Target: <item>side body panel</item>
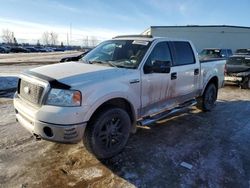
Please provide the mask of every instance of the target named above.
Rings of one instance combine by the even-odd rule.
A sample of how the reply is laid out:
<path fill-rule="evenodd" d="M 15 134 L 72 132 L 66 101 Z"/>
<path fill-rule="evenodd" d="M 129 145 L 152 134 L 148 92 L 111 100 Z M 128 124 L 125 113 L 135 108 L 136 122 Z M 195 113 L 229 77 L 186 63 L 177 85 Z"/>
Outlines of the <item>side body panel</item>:
<path fill-rule="evenodd" d="M 147 116 L 167 110 L 173 108 L 186 101 L 198 96 L 198 92 L 200 88 L 200 64 L 194 48 L 192 44 L 190 44 L 194 54 L 195 63 L 190 65 L 174 66 L 173 63 L 174 59 L 174 53 L 171 48 L 172 64 L 170 73 L 156 73 L 144 74 L 143 67 L 148 57 L 157 43 L 162 42 L 169 42 L 169 40 L 165 41 L 162 39 L 154 42 L 152 47 L 146 55 L 142 64 L 140 68 L 141 70 L 141 82 L 142 80 L 141 88 L 142 86 L 141 93 L 142 93 L 141 100 L 142 105 L 141 112 L 141 117 Z M 178 76 L 174 79 L 172 78 L 174 73 Z M 198 74 L 194 74 L 195 69 L 198 69 Z"/>
<path fill-rule="evenodd" d="M 178 65 L 177 63 L 177 59 L 179 54 L 175 52 L 176 50 L 174 47 L 174 42 L 177 42 L 173 40 L 173 44 L 171 48 L 172 52 L 174 55 L 174 60 L 171 72 L 171 74 L 177 75 L 173 79 L 171 75 L 171 87 L 170 85 L 171 91 L 171 96 L 176 98 L 176 101 L 178 104 L 194 98 L 197 96 L 200 86 L 200 76 L 201 78 L 200 69 L 200 63 L 197 56 L 195 52 L 196 51 L 193 45 L 189 42 L 190 48 L 191 50 L 192 48 L 193 58 L 193 63 L 189 64 Z"/>
<path fill-rule="evenodd" d="M 201 64 L 201 87 L 199 95 L 202 95 L 209 81 L 214 77 L 216 77 L 218 80 L 218 89 L 222 87 L 223 87 L 224 83 L 224 72 L 225 68 L 226 60 L 218 60 L 214 61 L 209 61 L 202 63 Z"/>

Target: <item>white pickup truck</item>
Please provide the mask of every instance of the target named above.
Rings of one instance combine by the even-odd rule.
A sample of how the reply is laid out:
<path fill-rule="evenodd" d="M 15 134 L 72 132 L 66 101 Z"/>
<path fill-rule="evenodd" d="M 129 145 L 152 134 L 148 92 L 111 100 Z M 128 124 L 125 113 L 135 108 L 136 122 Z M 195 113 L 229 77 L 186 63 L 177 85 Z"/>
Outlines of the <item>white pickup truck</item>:
<path fill-rule="evenodd" d="M 149 36 L 120 36 L 102 43 L 92 50 L 78 62 L 69 62 L 44 66 L 21 73 L 17 91 L 14 98 L 14 103 L 17 121 L 37 138 L 66 143 L 76 143 L 82 139 L 88 150 L 95 154 L 97 158 L 108 158 L 114 156 L 122 150 L 127 142 L 130 133 L 136 131 L 136 125 L 148 125 L 185 108 L 195 105 L 205 112 L 213 109 L 217 96 L 218 89 L 223 86 L 225 60 L 219 60 L 200 63 L 194 46 L 190 41 L 165 38 L 156 38 Z"/>

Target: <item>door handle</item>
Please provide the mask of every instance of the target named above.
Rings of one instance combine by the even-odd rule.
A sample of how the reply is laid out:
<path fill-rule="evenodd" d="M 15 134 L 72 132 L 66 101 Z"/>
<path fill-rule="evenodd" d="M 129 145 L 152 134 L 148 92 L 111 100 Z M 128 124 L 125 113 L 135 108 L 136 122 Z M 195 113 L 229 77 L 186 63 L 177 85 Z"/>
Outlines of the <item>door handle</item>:
<path fill-rule="evenodd" d="M 133 79 L 129 81 L 131 83 L 129 84 L 139 83 L 141 81 L 138 79 Z"/>
<path fill-rule="evenodd" d="M 194 75 L 199 75 L 199 69 L 195 69 L 194 71 Z"/>
<path fill-rule="evenodd" d="M 177 79 L 177 74 L 178 73 L 174 72 L 172 73 L 171 74 L 171 80 L 173 80 Z"/>

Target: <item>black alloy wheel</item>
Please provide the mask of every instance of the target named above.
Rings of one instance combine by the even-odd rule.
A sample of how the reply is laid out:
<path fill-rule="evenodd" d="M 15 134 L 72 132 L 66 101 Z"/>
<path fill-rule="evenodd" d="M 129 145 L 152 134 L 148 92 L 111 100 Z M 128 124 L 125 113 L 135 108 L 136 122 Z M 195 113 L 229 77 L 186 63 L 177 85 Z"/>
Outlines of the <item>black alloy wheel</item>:
<path fill-rule="evenodd" d="M 129 136 L 131 125 L 130 118 L 125 110 L 119 108 L 113 107 L 115 108 L 109 108 L 105 110 L 100 113 L 94 118 L 93 122 L 90 122 L 86 128 L 85 132 L 85 136 L 84 143 L 87 149 L 94 154 L 97 158 L 102 159 L 109 158 L 119 153 L 125 146 L 127 142 Z"/>

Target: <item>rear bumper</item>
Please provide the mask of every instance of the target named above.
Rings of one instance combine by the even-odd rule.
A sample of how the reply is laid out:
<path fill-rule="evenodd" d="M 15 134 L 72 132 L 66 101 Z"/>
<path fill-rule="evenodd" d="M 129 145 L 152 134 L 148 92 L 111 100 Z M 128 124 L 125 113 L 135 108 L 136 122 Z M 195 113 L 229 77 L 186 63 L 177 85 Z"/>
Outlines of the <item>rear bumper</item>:
<path fill-rule="evenodd" d="M 229 76 L 225 76 L 224 80 L 227 82 L 234 82 L 239 83 L 243 81 L 243 78 L 241 77 Z"/>

